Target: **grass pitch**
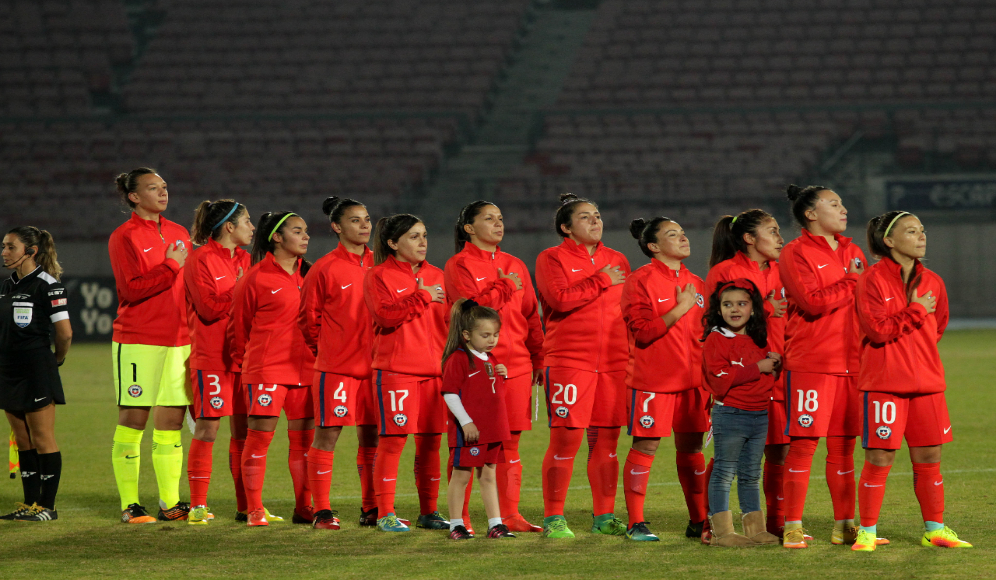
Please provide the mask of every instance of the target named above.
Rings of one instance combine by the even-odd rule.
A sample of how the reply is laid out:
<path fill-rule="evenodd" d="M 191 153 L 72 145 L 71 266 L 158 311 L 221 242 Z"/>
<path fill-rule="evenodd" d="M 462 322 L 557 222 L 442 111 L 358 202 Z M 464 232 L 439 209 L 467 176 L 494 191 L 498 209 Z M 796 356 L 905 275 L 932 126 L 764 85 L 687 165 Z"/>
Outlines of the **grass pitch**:
<path fill-rule="evenodd" d="M 940 345 L 948 376 L 947 398 L 956 436 L 943 452 L 947 523 L 977 548 L 970 550 L 945 550 L 920 547 L 922 523 L 912 486 L 912 473 L 905 450 L 896 456 L 878 530 L 893 543 L 869 555 L 828 544 L 833 515 L 823 477 L 813 477 L 804 524 L 817 539 L 809 550 L 785 550 L 777 547 L 736 550 L 708 548 L 683 537 L 687 516 L 674 465 L 674 448 L 665 441 L 655 463 L 646 513 L 661 543 L 637 543 L 589 534 L 591 502 L 583 460 L 577 462 L 566 515 L 577 539 L 553 541 L 529 533 L 501 543 L 481 537 L 486 522 L 479 496 L 472 500 L 472 520 L 479 533 L 478 540 L 449 542 L 444 532 L 416 530 L 406 534 L 386 534 L 357 526 L 359 492 L 355 461 L 355 438 L 348 427 L 339 442 L 331 502 L 344 522 L 342 531 L 318 533 L 307 526 L 284 524 L 256 530 L 234 522 L 235 501 L 227 463 L 228 431 L 225 422 L 215 448 L 210 504 L 217 517 L 209 526 L 189 526 L 182 522 L 129 527 L 118 523 L 119 505 L 108 452 L 116 420 L 108 345 L 77 345 L 62 370 L 69 405 L 58 409 L 57 433 L 65 464 L 58 504 L 59 521 L 47 523 L 0 522 L 0 578 L 87 578 L 110 577 L 173 578 L 341 578 L 389 576 L 407 578 L 617 578 L 845 578 L 996 578 L 996 529 L 993 513 L 996 498 L 994 444 L 996 437 L 996 331 L 950 331 Z M 544 421 L 522 437 L 523 488 L 521 511 L 532 522 L 542 521 L 541 462 L 548 435 Z M 271 512 L 290 518 L 294 500 L 286 463 L 287 441 L 281 425 L 271 448 L 264 500 Z M 410 442 L 402 459 L 397 502 L 398 514 L 414 519 L 419 508 L 411 471 L 414 447 Z M 158 501 L 151 463 L 151 433 L 144 438 L 140 495 L 151 512 Z M 19 480 L 0 480 L 0 509 L 22 499 Z M 620 487 L 615 511 L 625 520 L 625 505 Z M 825 451 L 817 452 L 813 473 L 819 476 Z M 625 457 L 629 437 L 620 439 L 620 457 Z M 445 484 L 441 490 L 440 507 L 445 516 Z M 855 452 L 858 472 L 863 461 L 861 448 Z M 186 497 L 186 484 L 181 482 L 181 496 Z"/>

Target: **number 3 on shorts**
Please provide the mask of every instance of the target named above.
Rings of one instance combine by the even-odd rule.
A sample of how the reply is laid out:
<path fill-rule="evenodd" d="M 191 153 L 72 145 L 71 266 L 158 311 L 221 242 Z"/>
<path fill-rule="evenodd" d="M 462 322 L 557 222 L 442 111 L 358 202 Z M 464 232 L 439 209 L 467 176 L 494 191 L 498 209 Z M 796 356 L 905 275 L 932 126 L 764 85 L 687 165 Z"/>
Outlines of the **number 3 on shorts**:
<path fill-rule="evenodd" d="M 818 402 L 817 398 L 818 392 L 815 390 L 807 390 L 797 389 L 797 398 L 798 402 L 797 409 L 798 412 L 805 412 L 812 413 L 817 411 L 818 407 Z"/>
<path fill-rule="evenodd" d="M 215 388 L 211 391 L 206 395 L 211 396 L 215 396 L 221 393 L 220 377 L 217 375 L 205 375 L 207 379 L 209 379 L 208 385 Z"/>

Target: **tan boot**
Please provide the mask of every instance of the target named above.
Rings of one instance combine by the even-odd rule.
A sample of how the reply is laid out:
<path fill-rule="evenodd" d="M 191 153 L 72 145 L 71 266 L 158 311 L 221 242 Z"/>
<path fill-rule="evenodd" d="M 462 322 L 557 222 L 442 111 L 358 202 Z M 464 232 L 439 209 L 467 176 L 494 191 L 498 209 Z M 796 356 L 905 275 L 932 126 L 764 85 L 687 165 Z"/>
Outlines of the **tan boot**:
<path fill-rule="evenodd" d="M 742 518 L 744 532 L 744 536 L 756 543 L 762 545 L 778 545 L 779 541 L 778 537 L 766 531 L 766 522 L 762 511 L 755 511 L 743 515 Z"/>
<path fill-rule="evenodd" d="M 712 537 L 710 541 L 710 546 L 729 547 L 752 547 L 758 545 L 748 538 L 735 532 L 733 525 L 732 512 L 728 510 L 726 511 L 717 513 L 710 517 L 710 521 L 712 532 Z"/>

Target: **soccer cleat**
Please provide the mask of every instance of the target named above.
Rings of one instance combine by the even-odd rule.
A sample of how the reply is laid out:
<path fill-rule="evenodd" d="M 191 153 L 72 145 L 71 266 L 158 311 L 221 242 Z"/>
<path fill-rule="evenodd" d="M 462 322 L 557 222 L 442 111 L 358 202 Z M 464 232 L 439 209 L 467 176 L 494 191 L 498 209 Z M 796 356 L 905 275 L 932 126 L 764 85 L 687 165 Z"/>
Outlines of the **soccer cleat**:
<path fill-rule="evenodd" d="M 380 531 L 391 532 L 406 532 L 410 531 L 408 525 L 401 523 L 394 513 L 390 513 L 385 516 L 377 520 L 377 527 Z"/>
<path fill-rule="evenodd" d="M 28 510 L 15 518 L 15 521 L 35 522 L 57 520 L 58 516 L 57 511 L 33 504 Z"/>
<path fill-rule="evenodd" d="M 133 503 L 128 506 L 128 508 L 122 511 L 121 520 L 123 523 L 132 524 L 140 524 L 155 523 L 156 519 L 148 514 L 145 508 L 137 503 Z"/>
<path fill-rule="evenodd" d="M 190 509 L 187 520 L 188 525 L 207 525 L 209 520 L 208 516 L 209 514 L 207 506 L 195 506 Z"/>
<path fill-rule="evenodd" d="M 438 530 L 449 530 L 450 525 L 448 520 L 444 519 L 438 511 L 436 511 L 429 514 L 420 515 L 417 520 L 416 527 L 420 528 Z"/>
<path fill-rule="evenodd" d="M 564 516 L 551 516 L 544 519 L 543 537 L 558 539 L 565 538 L 575 538 L 574 534 L 568 527 Z"/>
<path fill-rule="evenodd" d="M 649 531 L 647 526 L 648 522 L 639 522 L 634 524 L 631 528 L 626 531 L 626 537 L 631 540 L 636 541 L 660 541 L 658 536 Z"/>
<path fill-rule="evenodd" d="M 378 515 L 378 509 L 375 507 L 370 510 L 363 510 L 361 506 L 361 514 L 359 520 L 359 525 L 362 527 L 373 527 L 377 526 Z"/>
<path fill-rule="evenodd" d="M 686 538 L 701 538 L 705 527 L 708 520 L 700 522 L 692 522 L 690 519 L 686 528 L 685 533 Z"/>
<path fill-rule="evenodd" d="M 507 518 L 503 518 L 502 523 L 506 525 L 511 532 L 536 532 L 538 533 L 543 531 L 542 527 L 530 523 L 520 514 L 516 514 Z"/>
<path fill-rule="evenodd" d="M 175 506 L 166 510 L 160 507 L 158 514 L 158 521 L 181 521 L 187 519 L 191 508 L 190 504 L 186 502 L 178 502 Z"/>
<path fill-rule="evenodd" d="M 932 531 L 926 531 L 922 538 L 921 545 L 927 547 L 960 548 L 973 548 L 972 544 L 959 539 L 956 533 L 948 526 L 944 526 L 943 529 Z"/>
<path fill-rule="evenodd" d="M 831 544 L 838 545 L 853 544 L 856 540 L 860 530 L 858 526 L 839 528 L 834 526 L 831 536 Z M 885 538 L 876 538 L 876 545 L 887 545 L 891 542 Z M 806 535 L 805 540 L 812 540 L 812 537 Z"/>
<path fill-rule="evenodd" d="M 625 524 L 611 513 L 593 517 L 593 524 L 591 529 L 591 533 L 614 536 L 625 536 L 627 531 Z"/>
<path fill-rule="evenodd" d="M 449 538 L 455 540 L 464 540 L 473 539 L 474 537 L 465 527 L 461 525 L 457 525 L 451 530 L 449 534 Z"/>
<path fill-rule="evenodd" d="M 312 527 L 315 529 L 340 530 L 340 520 L 336 517 L 338 512 L 330 510 L 321 510 L 316 512 Z"/>
<path fill-rule="evenodd" d="M 498 524 L 488 529 L 487 537 L 493 539 L 510 538 L 514 538 L 517 536 L 510 532 L 506 525 L 502 524 Z"/>
<path fill-rule="evenodd" d="M 269 524 L 265 509 L 264 509 L 250 511 L 247 515 L 247 525 L 250 527 L 268 526 Z"/>
<path fill-rule="evenodd" d="M 783 537 L 783 547 L 791 549 L 801 549 L 808 548 L 808 544 L 802 527 L 790 530 L 785 530 Z"/>
<path fill-rule="evenodd" d="M 280 523 L 284 522 L 284 518 L 271 514 L 268 509 L 264 508 L 265 515 L 269 523 Z M 237 522 L 248 522 L 248 512 L 240 512 L 242 511 L 236 513 L 235 520 Z M 208 520 L 213 519 L 213 514 L 208 514 Z"/>
<path fill-rule="evenodd" d="M 295 508 L 291 522 L 297 524 L 312 524 L 315 516 L 312 506 L 308 505 L 301 508 Z"/>
<path fill-rule="evenodd" d="M 871 552 L 876 549 L 877 539 L 874 534 L 859 529 L 856 540 L 855 541 L 851 548 L 852 551 L 860 551 Z"/>
<path fill-rule="evenodd" d="M 0 520 L 15 520 L 19 516 L 25 513 L 30 510 L 32 506 L 21 502 L 15 502 L 15 509 L 11 512 L 0 516 Z"/>

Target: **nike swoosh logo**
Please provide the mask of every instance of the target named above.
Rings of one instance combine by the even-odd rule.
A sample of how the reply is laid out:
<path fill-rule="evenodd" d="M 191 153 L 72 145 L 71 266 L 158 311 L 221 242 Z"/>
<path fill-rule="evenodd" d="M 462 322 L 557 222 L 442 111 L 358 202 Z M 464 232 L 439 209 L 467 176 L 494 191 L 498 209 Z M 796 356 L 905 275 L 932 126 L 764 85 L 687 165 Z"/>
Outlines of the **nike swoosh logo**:
<path fill-rule="evenodd" d="M 702 470 L 701 472 L 696 470 L 694 473 L 696 475 L 702 475 L 706 473 L 706 470 Z"/>
<path fill-rule="evenodd" d="M 266 457 L 265 453 L 264 455 L 260 455 L 258 456 L 254 454 L 251 454 L 251 457 L 254 458 L 264 458 Z"/>
<path fill-rule="evenodd" d="M 950 431 L 952 427 L 949 424 L 949 427 L 945 429 L 944 428 L 943 434 L 945 434 L 945 435 Z"/>
<path fill-rule="evenodd" d="M 387 478 L 383 478 L 383 481 L 386 482 L 392 481 L 396 481 L 396 478 L 389 479 Z"/>
<path fill-rule="evenodd" d="M 934 485 L 937 486 L 941 485 L 943 484 L 943 480 L 939 482 L 935 482 Z"/>
<path fill-rule="evenodd" d="M 826 264 L 822 265 L 818 265 L 818 269 L 822 269 L 828 266 L 830 264 Z"/>
<path fill-rule="evenodd" d="M 279 289 L 271 291 L 271 294 L 275 294 L 281 290 L 283 289 L 281 288 L 279 288 Z"/>
<path fill-rule="evenodd" d="M 784 498 L 780 496 L 776 496 L 776 499 L 779 501 L 784 501 Z"/>
<path fill-rule="evenodd" d="M 468 378 L 480 373 L 482 371 L 477 371 L 468 375 Z"/>
<path fill-rule="evenodd" d="M 317 473 L 318 475 L 322 475 L 327 474 L 332 472 L 332 470 L 329 470 L 325 471 L 318 471 Z"/>
<path fill-rule="evenodd" d="M 38 398 L 34 399 L 35 402 L 39 402 L 44 400 L 48 398 L 46 397 L 42 397 L 44 398 Z"/>
<path fill-rule="evenodd" d="M 440 478 L 431 478 L 430 481 L 439 481 L 442 479 Z"/>
<path fill-rule="evenodd" d="M 217 281 L 226 277 L 228 276 L 226 275 L 222 275 L 224 276 L 216 277 L 215 280 Z"/>
<path fill-rule="evenodd" d="M 352 285 L 352 283 L 349 284 L 341 286 L 341 289 L 345 289 Z"/>
<path fill-rule="evenodd" d="M 872 485 L 871 485 L 866 482 L 862 484 L 866 487 L 872 488 L 875 487 L 880 487 L 884 486 L 882 484 Z"/>
<path fill-rule="evenodd" d="M 893 297 L 888 297 L 890 298 L 886 298 L 883 300 L 887 302 L 889 301 L 895 298 Z"/>
<path fill-rule="evenodd" d="M 648 474 L 650 473 L 649 469 L 648 471 L 644 471 L 638 472 L 634 470 L 631 469 L 630 474 L 633 475 L 639 475 Z"/>
<path fill-rule="evenodd" d="M 579 272 L 583 270 L 584 269 L 572 269 L 572 272 Z"/>
<path fill-rule="evenodd" d="M 477 281 L 481 281 L 486 279 L 486 275 L 485 277 L 477 278 L 475 276 L 475 280 Z"/>
<path fill-rule="evenodd" d="M 618 456 L 617 455 L 616 453 L 610 453 L 608 457 L 610 458 L 614 458 Z"/>
<path fill-rule="evenodd" d="M 209 477 L 191 476 L 188 478 L 193 479 L 210 479 Z"/>
<path fill-rule="evenodd" d="M 569 460 L 574 458 L 573 456 L 569 457 L 561 457 L 555 454 L 554 459 L 557 460 Z"/>
<path fill-rule="evenodd" d="M 658 299 L 659 304 L 660 303 L 665 302 L 671 300 L 666 298 L 667 299 Z"/>
<path fill-rule="evenodd" d="M 143 252 L 147 252 L 153 249 L 151 246 L 150 248 L 144 249 Z"/>
<path fill-rule="evenodd" d="M 854 471 L 854 469 L 852 469 L 852 470 L 844 472 L 842 472 L 838 470 L 837 473 L 839 475 L 845 475 L 849 473 L 853 473 Z"/>
<path fill-rule="evenodd" d="M 126 455 L 125 458 L 128 459 L 132 459 L 137 458 L 140 456 L 138 455 Z"/>
<path fill-rule="evenodd" d="M 180 444 L 178 444 L 173 447 L 177 448 L 182 448 L 182 443 Z"/>
<path fill-rule="evenodd" d="M 510 464 L 515 463 L 517 463 L 521 461 L 520 459 L 515 459 L 517 460 L 513 460 L 509 461 Z"/>
<path fill-rule="evenodd" d="M 41 474 L 40 479 L 44 481 L 54 477 L 54 475 L 42 475 Z"/>
<path fill-rule="evenodd" d="M 404 289 L 399 289 L 395 291 L 398 293 L 400 293 L 408 289 L 406 288 L 402 288 Z"/>
<path fill-rule="evenodd" d="M 808 470 L 795 470 L 791 468 L 789 468 L 789 472 L 792 473 L 804 473 L 810 471 Z"/>

